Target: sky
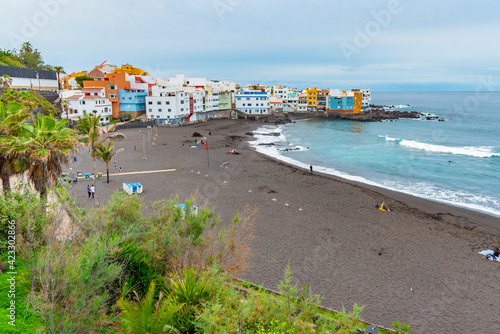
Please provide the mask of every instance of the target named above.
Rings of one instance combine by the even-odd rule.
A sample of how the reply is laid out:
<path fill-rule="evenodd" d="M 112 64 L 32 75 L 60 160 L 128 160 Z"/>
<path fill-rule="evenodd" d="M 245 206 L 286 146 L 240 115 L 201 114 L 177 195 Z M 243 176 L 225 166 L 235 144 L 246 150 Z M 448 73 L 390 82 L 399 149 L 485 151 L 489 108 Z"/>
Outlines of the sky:
<path fill-rule="evenodd" d="M 66 72 L 89 70 L 106 60 L 118 66 L 128 63 L 146 70 L 153 76 L 170 77 L 182 72 L 188 77 L 204 77 L 214 80 L 229 80 L 244 84 L 282 84 L 301 89 L 314 86 L 325 88 L 369 88 L 376 91 L 453 91 L 500 90 L 500 45 L 497 41 L 500 34 L 500 0 L 469 1 L 457 0 L 361 0 L 353 1 L 321 0 L 119 0 L 2 0 L 2 33 L 0 37 L 0 49 L 17 49 L 27 40 L 42 53 L 45 63 L 64 67 Z"/>

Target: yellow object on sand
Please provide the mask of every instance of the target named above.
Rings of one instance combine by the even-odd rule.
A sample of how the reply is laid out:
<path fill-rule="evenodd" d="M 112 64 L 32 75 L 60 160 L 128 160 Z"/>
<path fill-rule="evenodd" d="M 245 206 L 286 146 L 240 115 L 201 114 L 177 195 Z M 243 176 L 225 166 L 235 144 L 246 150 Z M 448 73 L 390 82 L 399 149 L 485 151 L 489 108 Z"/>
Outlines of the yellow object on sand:
<path fill-rule="evenodd" d="M 383 208 L 383 207 L 379 207 L 379 210 L 384 211 L 388 211 Z"/>

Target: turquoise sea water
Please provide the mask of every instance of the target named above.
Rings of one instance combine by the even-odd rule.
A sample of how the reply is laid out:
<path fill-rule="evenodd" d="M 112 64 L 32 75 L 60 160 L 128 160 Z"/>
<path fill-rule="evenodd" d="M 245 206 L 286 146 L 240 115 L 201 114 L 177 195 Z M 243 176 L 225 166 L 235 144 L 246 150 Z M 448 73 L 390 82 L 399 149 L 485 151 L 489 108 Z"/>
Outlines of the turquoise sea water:
<path fill-rule="evenodd" d="M 445 203 L 500 216 L 500 93 L 450 92 L 414 92 L 380 93 L 372 92 L 372 104 L 411 106 L 399 110 L 414 110 L 444 118 L 445 122 L 418 120 L 399 120 L 392 122 L 365 123 L 348 121 L 318 120 L 307 120 L 280 126 L 263 126 L 256 131 L 257 140 L 252 144 L 261 152 L 306 169 L 312 164 L 315 170 Z M 275 145 L 260 145 L 271 142 Z"/>

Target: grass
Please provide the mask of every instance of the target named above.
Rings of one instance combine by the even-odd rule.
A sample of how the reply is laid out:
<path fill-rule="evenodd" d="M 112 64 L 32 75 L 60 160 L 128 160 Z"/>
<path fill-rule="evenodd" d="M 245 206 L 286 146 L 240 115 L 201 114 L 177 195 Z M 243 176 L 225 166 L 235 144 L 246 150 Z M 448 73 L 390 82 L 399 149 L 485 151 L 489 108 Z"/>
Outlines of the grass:
<path fill-rule="evenodd" d="M 3 291 L 0 295 L 0 333 L 5 334 L 35 333 L 39 329 L 43 329 L 44 327 L 42 320 L 39 315 L 32 313 L 33 309 L 26 303 L 26 299 L 30 292 L 30 281 L 28 272 L 18 257 L 16 264 L 17 275 L 14 275 L 16 279 L 15 288 L 15 298 L 9 298 L 8 293 L 10 284 L 7 280 L 11 276 L 4 272 L 0 277 L 0 291 Z M 8 324 L 9 320 L 8 316 L 9 312 L 7 309 L 11 300 L 15 300 L 15 308 L 16 312 L 15 327 Z"/>

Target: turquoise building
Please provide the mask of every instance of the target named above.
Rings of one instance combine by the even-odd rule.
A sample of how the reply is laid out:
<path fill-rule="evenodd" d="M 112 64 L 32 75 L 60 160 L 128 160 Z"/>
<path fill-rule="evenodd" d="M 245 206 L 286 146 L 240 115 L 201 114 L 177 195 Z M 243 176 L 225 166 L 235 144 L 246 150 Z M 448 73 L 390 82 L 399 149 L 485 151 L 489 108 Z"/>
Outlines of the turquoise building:
<path fill-rule="evenodd" d="M 146 113 L 146 98 L 149 94 L 143 90 L 136 90 L 120 89 L 119 92 L 120 114 L 130 114 L 133 118 L 137 117 Z"/>
<path fill-rule="evenodd" d="M 353 112 L 354 108 L 354 97 L 352 96 L 343 96 L 337 97 L 333 96 L 329 96 L 328 98 L 327 96 L 327 111 L 348 112 Z"/>

